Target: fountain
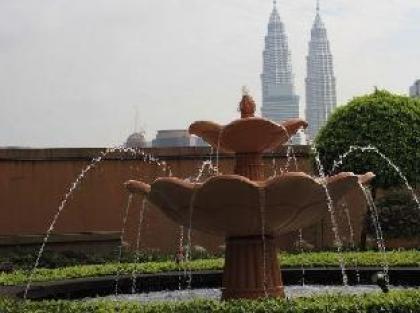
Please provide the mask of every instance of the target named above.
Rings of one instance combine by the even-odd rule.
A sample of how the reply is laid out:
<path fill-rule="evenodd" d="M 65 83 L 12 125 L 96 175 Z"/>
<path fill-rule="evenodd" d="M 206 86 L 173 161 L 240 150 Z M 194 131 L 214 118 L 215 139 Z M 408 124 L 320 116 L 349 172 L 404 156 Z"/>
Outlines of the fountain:
<path fill-rule="evenodd" d="M 146 197 L 150 204 L 160 209 L 169 217 L 176 222 L 186 227 L 226 236 L 226 252 L 223 276 L 222 299 L 246 298 L 253 299 L 269 296 L 284 297 L 284 290 L 275 247 L 275 235 L 301 229 L 317 222 L 330 212 L 333 218 L 332 202 L 336 202 L 352 189 L 369 183 L 375 174 L 356 175 L 349 172 L 340 173 L 334 176 L 316 178 L 301 172 L 285 172 L 280 175 L 265 179 L 264 172 L 263 153 L 271 150 L 285 143 L 301 128 L 307 128 L 307 123 L 300 119 L 293 119 L 280 124 L 255 116 L 255 103 L 250 95 L 244 94 L 239 106 L 241 117 L 225 126 L 205 121 L 194 122 L 189 128 L 189 132 L 202 138 L 219 152 L 234 153 L 236 162 L 233 175 L 218 174 L 202 182 L 190 182 L 174 177 L 159 178 L 149 185 L 140 181 L 127 181 L 126 186 L 131 193 L 139 193 Z"/>

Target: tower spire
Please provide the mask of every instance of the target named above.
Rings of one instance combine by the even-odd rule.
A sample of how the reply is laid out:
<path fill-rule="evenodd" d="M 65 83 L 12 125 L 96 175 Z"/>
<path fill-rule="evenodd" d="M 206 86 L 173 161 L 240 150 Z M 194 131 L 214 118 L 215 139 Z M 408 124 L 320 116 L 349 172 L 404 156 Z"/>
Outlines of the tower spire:
<path fill-rule="evenodd" d="M 277 1 L 275 0 L 273 0 L 273 8 L 275 9 L 277 5 Z"/>
<path fill-rule="evenodd" d="M 316 13 L 319 14 L 320 10 L 320 0 L 316 0 Z"/>

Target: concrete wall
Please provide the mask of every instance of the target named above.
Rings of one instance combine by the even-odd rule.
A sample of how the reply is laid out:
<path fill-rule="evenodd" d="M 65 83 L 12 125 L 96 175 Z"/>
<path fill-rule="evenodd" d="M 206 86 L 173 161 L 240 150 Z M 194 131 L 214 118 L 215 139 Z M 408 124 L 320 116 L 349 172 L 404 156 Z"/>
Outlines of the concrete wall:
<path fill-rule="evenodd" d="M 103 149 L 0 149 L 0 236 L 41 235 L 45 233 L 65 194 L 82 169 L 88 165 L 92 159 L 100 154 Z M 93 232 L 113 232 L 121 230 L 123 210 L 126 206 L 128 194 L 122 184 L 129 179 L 140 179 L 150 183 L 157 177 L 165 175 L 163 167 L 146 163 L 131 156 L 113 153 L 88 173 L 63 210 L 55 228 L 55 233 L 66 234 Z M 142 247 L 164 251 L 175 251 L 178 244 L 180 227 L 171 221 L 158 210 L 147 210 L 142 237 Z M 149 153 L 168 163 L 174 176 L 186 178 L 197 174 L 202 162 L 210 158 L 210 149 L 206 147 L 187 147 L 189 148 L 144 149 Z M 329 215 L 322 222 L 304 231 L 304 240 L 315 248 L 324 248 L 332 245 L 333 240 Z M 351 206 L 354 231 L 357 238 L 360 231 L 360 220 L 365 208 L 362 194 L 349 195 L 347 203 Z M 128 219 L 126 240 L 131 246 L 135 241 L 138 216 L 142 200 L 135 196 Z M 223 243 L 223 239 L 199 232 L 193 232 L 193 245 L 200 245 L 216 252 Z M 266 155 L 265 160 L 267 177 L 272 174 L 274 165 L 278 170 L 286 164 L 286 147 L 282 148 L 274 153 Z M 312 167 L 308 156 L 309 152 L 307 146 L 297 146 L 295 150 L 298 167 L 300 171 L 312 174 Z M 279 247 L 285 249 L 294 249 L 294 244 L 298 238 L 296 232 L 278 238 Z M 219 155 L 221 173 L 233 173 L 233 157 L 225 155 Z M 342 236 L 349 238 L 348 224 L 342 212 L 338 215 Z"/>

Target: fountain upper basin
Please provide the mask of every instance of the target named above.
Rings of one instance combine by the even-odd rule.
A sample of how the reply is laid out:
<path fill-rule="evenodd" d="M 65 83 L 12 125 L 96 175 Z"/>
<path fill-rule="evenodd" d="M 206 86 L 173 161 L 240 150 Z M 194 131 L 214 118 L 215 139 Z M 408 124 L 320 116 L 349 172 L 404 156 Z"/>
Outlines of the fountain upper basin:
<path fill-rule="evenodd" d="M 289 140 L 291 135 L 295 134 L 299 128 L 307 128 L 307 122 L 297 118 L 286 121 L 281 124 L 276 123 L 266 119 L 258 117 L 248 117 L 236 120 L 224 126 L 208 121 L 198 121 L 190 125 L 189 129 L 189 133 L 199 136 L 212 146 L 222 152 L 229 153 L 261 153 L 267 150 L 273 149 L 285 143 Z"/>

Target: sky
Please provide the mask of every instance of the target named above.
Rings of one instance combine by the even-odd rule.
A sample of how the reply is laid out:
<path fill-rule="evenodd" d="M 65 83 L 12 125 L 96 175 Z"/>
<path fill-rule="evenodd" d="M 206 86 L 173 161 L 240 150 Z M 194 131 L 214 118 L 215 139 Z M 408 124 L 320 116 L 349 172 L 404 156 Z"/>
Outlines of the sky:
<path fill-rule="evenodd" d="M 186 129 L 194 120 L 212 120 L 222 124 L 238 117 L 237 106 L 241 96 L 241 86 L 246 85 L 255 99 L 259 108 L 261 104 L 261 87 L 262 53 L 268 20 L 272 7 L 272 0 L 6 0 L 0 0 L 0 146 L 63 147 L 99 147 L 119 145 L 134 131 L 136 110 L 138 110 L 138 124 L 146 133 L 147 139 L 152 139 L 158 129 Z M 371 92 L 375 86 L 406 95 L 409 87 L 420 75 L 420 0 L 321 0 L 321 15 L 327 28 L 333 54 L 339 104 L 344 104 L 355 96 Z M 304 83 L 308 43 L 315 12 L 315 0 L 278 0 L 278 9 L 288 35 L 297 94 L 301 97 L 300 106 L 304 107 Z"/>

